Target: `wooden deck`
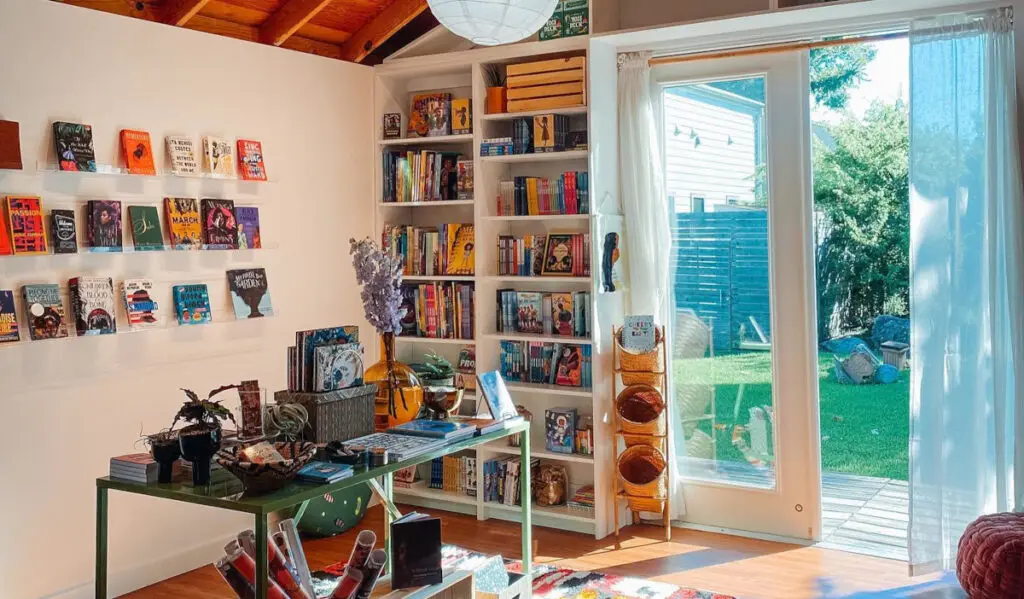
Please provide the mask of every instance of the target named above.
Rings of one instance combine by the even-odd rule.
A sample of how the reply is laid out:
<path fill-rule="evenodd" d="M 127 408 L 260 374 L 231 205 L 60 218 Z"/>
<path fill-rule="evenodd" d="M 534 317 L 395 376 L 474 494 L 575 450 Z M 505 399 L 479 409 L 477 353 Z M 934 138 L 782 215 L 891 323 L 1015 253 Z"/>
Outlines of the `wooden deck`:
<path fill-rule="evenodd" d="M 829 549 L 833 549 L 903 561 L 908 561 L 907 536 L 909 517 L 909 491 L 907 482 L 895 480 L 834 473 L 824 473 L 822 484 L 823 505 L 822 542 L 817 546 Z"/>

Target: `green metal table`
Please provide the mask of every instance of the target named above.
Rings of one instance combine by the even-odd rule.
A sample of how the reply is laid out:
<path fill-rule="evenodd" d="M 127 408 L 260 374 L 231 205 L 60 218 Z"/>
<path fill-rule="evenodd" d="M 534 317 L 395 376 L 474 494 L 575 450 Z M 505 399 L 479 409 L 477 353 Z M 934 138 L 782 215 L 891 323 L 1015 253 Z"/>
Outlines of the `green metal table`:
<path fill-rule="evenodd" d="M 531 481 L 529 422 L 521 422 L 502 430 L 464 440 L 397 462 L 374 468 L 357 468 L 356 475 L 332 484 L 314 484 L 295 481 L 277 492 L 249 497 L 238 480 L 199 487 L 183 484 L 144 484 L 104 477 L 97 479 L 96 515 L 95 598 L 107 599 L 108 493 L 113 490 L 254 515 L 256 539 L 267 539 L 270 514 L 297 506 L 296 521 L 300 518 L 310 500 L 360 484 L 370 484 L 382 499 L 385 508 L 384 531 L 389 570 L 392 563 L 390 523 L 401 516 L 393 501 L 393 472 L 523 432 L 520 459 L 521 480 Z M 531 484 L 522 484 L 521 491 L 522 560 L 525 572 L 530 572 L 532 552 Z M 256 542 L 256 599 L 267 599 L 268 566 L 267 543 Z"/>

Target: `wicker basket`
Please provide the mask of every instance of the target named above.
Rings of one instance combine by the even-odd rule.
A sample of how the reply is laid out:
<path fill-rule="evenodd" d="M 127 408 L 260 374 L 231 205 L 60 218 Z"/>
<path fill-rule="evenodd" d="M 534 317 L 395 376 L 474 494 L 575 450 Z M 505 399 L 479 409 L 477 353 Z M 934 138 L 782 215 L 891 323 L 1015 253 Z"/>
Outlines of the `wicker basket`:
<path fill-rule="evenodd" d="M 630 510 L 638 512 L 663 512 L 667 501 L 663 498 L 635 497 L 627 494 L 625 496 Z"/>
<path fill-rule="evenodd" d="M 661 451 L 649 445 L 636 445 L 626 449 L 617 459 L 617 472 L 624 491 L 627 496 L 644 499 L 657 499 L 664 500 L 667 496 L 668 485 L 667 460 Z M 649 510 L 645 508 L 644 511 L 660 511 L 659 509 Z"/>
<path fill-rule="evenodd" d="M 247 493 L 255 495 L 272 492 L 283 487 L 296 477 L 299 470 L 315 457 L 317 449 L 315 444 L 306 442 L 281 442 L 273 445 L 285 460 L 279 462 L 255 463 L 240 458 L 239 454 L 244 447 L 237 445 L 221 450 L 216 456 L 216 462 L 242 481 Z"/>
<path fill-rule="evenodd" d="M 659 384 L 662 376 L 665 372 L 665 364 L 661 345 L 664 341 L 660 327 L 656 329 L 655 346 L 650 352 L 639 354 L 633 353 L 625 349 L 622 344 L 623 329 L 619 328 L 615 336 L 619 363 L 619 367 L 624 385 L 641 384 Z"/>
<path fill-rule="evenodd" d="M 647 445 L 655 447 L 665 452 L 667 449 L 667 436 L 654 437 L 649 435 L 639 435 L 625 434 L 624 432 L 621 436 L 626 447 L 631 447 L 635 445 Z"/>
<path fill-rule="evenodd" d="M 622 390 L 616 399 L 615 404 L 616 414 L 619 420 L 622 432 L 635 435 L 665 435 L 667 428 L 665 409 L 665 405 L 661 392 L 657 389 L 648 385 L 632 385 Z"/>
<path fill-rule="evenodd" d="M 377 390 L 375 383 L 341 390 L 319 393 L 281 391 L 275 392 L 275 400 L 279 403 L 297 403 L 305 407 L 309 415 L 309 421 L 303 436 L 305 440 L 317 443 L 327 443 L 333 441 L 344 441 L 374 433 L 374 401 Z"/>

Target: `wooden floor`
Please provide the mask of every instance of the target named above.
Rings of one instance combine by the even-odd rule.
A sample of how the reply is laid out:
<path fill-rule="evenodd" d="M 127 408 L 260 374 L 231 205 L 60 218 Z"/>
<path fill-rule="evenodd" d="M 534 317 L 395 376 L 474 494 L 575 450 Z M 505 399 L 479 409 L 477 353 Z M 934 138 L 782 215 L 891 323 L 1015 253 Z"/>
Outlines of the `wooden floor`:
<path fill-rule="evenodd" d="M 638 525 L 623 530 L 621 547 L 616 548 L 613 536 L 600 541 L 580 534 L 542 528 L 535 528 L 536 560 L 576 569 L 647 578 L 748 599 L 878 599 L 892 597 L 923 599 L 964 597 L 950 577 L 908 579 L 906 563 L 814 547 L 803 547 L 679 529 L 675 529 L 672 543 L 664 542 L 660 529 Z M 520 534 L 518 524 L 496 521 L 479 522 L 474 517 L 444 513 L 443 541 L 483 552 L 519 558 Z M 227 599 L 233 596 L 212 567 L 205 567 L 125 596 L 134 599 Z M 311 567 L 320 568 L 348 557 L 355 531 L 335 538 L 311 541 L 305 545 Z M 380 508 L 372 508 L 360 527 L 376 529 L 381 535 L 382 517 Z"/>

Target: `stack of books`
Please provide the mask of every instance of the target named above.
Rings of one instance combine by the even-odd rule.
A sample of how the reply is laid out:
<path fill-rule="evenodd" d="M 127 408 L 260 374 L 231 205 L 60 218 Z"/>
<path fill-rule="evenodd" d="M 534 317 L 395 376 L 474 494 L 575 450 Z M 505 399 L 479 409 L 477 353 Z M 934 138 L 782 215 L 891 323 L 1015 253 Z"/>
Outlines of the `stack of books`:
<path fill-rule="evenodd" d="M 549 293 L 518 291 L 511 289 L 498 289 L 497 294 L 498 314 L 497 323 L 498 333 L 539 334 L 583 338 L 590 337 L 590 292 L 578 292 Z"/>
<path fill-rule="evenodd" d="M 308 464 L 299 470 L 297 477 L 303 481 L 321 484 L 330 484 L 349 477 L 354 474 L 354 468 L 350 465 L 319 461 L 313 461 Z"/>
<path fill-rule="evenodd" d="M 476 458 L 472 456 L 446 456 L 439 458 L 435 458 L 431 463 L 431 472 L 428 488 L 442 490 L 447 492 L 475 497 L 477 493 L 476 474 Z"/>
<path fill-rule="evenodd" d="M 506 181 L 499 182 L 498 215 L 505 216 L 563 215 L 568 214 L 589 214 L 589 174 L 585 172 L 567 171 L 555 179 L 522 176 Z"/>
<path fill-rule="evenodd" d="M 572 497 L 567 503 L 568 507 L 573 510 L 591 514 L 594 512 L 595 498 L 593 485 L 586 485 L 577 490 Z"/>
<path fill-rule="evenodd" d="M 403 301 L 402 306 L 406 311 L 402 321 L 402 336 L 447 339 L 474 339 L 474 321 L 475 288 L 473 284 L 448 282 L 450 283 L 431 283 L 416 285 L 403 285 L 402 289 Z"/>
<path fill-rule="evenodd" d="M 525 383 L 550 384 L 565 386 L 590 388 L 592 384 L 592 348 L 588 345 L 511 341 L 501 341 L 501 350 L 500 363 L 502 376 L 507 380 Z"/>
<path fill-rule="evenodd" d="M 497 156 L 510 155 L 514 153 L 512 137 L 498 137 L 496 138 L 487 138 L 482 141 L 481 146 L 481 156 Z"/>
<path fill-rule="evenodd" d="M 149 453 L 139 453 L 113 457 L 111 458 L 109 476 L 118 479 L 148 484 L 157 482 L 159 466 Z M 180 473 L 180 461 L 175 464 L 175 475 Z"/>
<path fill-rule="evenodd" d="M 483 472 L 484 476 L 484 483 L 483 498 L 485 502 L 495 502 L 507 505 L 521 505 L 521 494 L 520 457 L 507 457 L 488 460 L 484 464 Z M 531 468 L 535 469 L 541 461 L 537 458 L 531 458 Z"/>

